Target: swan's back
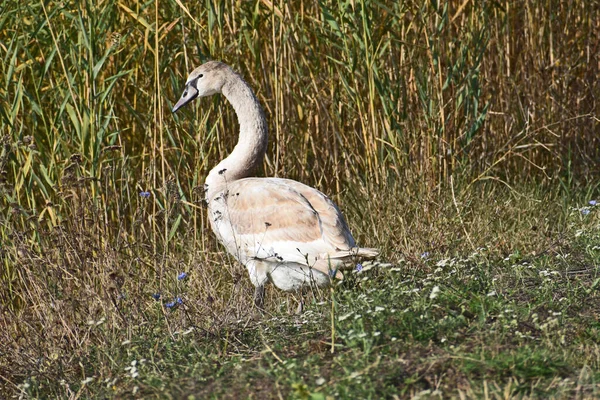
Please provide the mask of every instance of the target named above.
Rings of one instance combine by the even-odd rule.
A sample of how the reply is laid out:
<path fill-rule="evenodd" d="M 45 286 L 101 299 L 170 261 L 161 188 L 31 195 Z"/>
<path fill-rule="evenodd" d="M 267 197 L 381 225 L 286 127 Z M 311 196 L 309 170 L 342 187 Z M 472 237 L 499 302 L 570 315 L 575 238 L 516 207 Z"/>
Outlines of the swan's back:
<path fill-rule="evenodd" d="M 364 253 L 373 253 L 356 248 L 356 243 L 341 212 L 329 198 L 319 191 L 296 181 L 274 178 L 247 178 L 228 183 L 211 198 L 207 199 L 212 226 L 221 241 L 234 256 L 242 263 L 257 260 L 281 264 L 290 263 L 304 264 L 327 274 L 330 263 L 335 270 L 355 256 Z"/>

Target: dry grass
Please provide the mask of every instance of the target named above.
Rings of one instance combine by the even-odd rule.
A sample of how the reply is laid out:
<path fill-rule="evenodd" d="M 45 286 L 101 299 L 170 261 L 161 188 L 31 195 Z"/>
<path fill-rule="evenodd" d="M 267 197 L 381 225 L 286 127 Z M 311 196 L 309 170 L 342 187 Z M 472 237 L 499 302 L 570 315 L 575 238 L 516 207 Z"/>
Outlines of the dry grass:
<path fill-rule="evenodd" d="M 573 300 L 594 284 L 597 260 L 594 225 L 574 218 L 571 207 L 596 197 L 600 170 L 599 101 L 600 45 L 597 1 L 445 2 L 440 3 L 355 1 L 343 2 L 195 2 L 51 2 L 5 4 L 0 19 L 0 275 L 1 332 L 0 371 L 2 393 L 79 398 L 92 395 L 81 382 L 91 375 L 107 395 L 130 396 L 137 382 L 123 378 L 123 363 L 152 350 L 155 380 L 143 382 L 148 393 L 160 396 L 160 385 L 179 394 L 165 376 L 209 374 L 213 382 L 175 380 L 187 394 L 203 393 L 231 376 L 239 357 L 251 359 L 248 375 L 272 361 L 263 343 L 281 344 L 255 320 L 249 302 L 251 288 L 244 271 L 222 252 L 209 231 L 199 189 L 208 170 L 231 149 L 236 139 L 236 117 L 222 98 L 200 100 L 197 108 L 173 117 L 169 111 L 190 69 L 209 58 L 223 60 L 241 72 L 256 92 L 269 118 L 271 144 L 262 174 L 297 179 L 326 191 L 342 206 L 361 245 L 380 247 L 386 260 L 408 264 L 413 281 L 405 287 L 390 277 L 390 285 L 413 291 L 428 263 L 420 256 L 426 252 L 437 258 L 466 255 L 484 246 L 487 255 L 479 273 L 491 279 L 504 276 L 494 266 L 505 257 L 544 257 L 569 251 L 588 277 L 571 287 Z M 397 378 L 405 396 L 436 386 L 418 365 L 419 350 L 401 378 L 387 377 L 363 393 L 375 395 Z M 492 364 L 489 375 L 501 394 L 534 381 L 528 374 L 506 377 Z M 452 364 L 456 379 L 446 383 L 468 382 L 463 391 L 474 398 L 484 391 L 444 353 L 442 365 Z M 413 349 L 410 336 L 384 350 L 391 358 L 373 369 L 383 371 Z M 267 300 L 270 315 L 281 318 L 291 306 L 291 297 L 271 291 Z M 313 333 L 293 331 L 291 343 L 300 347 L 304 333 L 315 341 L 307 357 L 321 354 L 322 328 L 317 321 Z M 545 298 L 525 284 L 505 299 L 524 306 L 526 297 Z M 275 393 L 272 380 L 283 376 L 276 361 L 262 378 L 266 392 Z M 281 392 L 299 397 L 313 391 L 290 379 Z M 449 351 L 415 339 L 425 358 Z M 586 318 L 572 325 L 594 338 L 598 329 Z M 585 375 L 573 347 L 563 361 Z M 367 353 L 354 372 L 374 364 L 377 358 Z M 470 327 L 483 342 L 490 325 Z M 181 370 L 187 351 L 201 359 Z M 353 302 L 351 281 L 339 301 Z M 456 339 L 468 354 L 476 346 L 468 340 Z M 543 373 L 548 394 L 559 385 Z M 288 330 L 286 323 L 271 325 L 272 332 Z M 571 379 L 573 374 L 557 367 L 557 375 Z M 343 385 L 345 377 L 336 376 L 337 394 Z M 589 241 L 571 251 L 572 240 Z M 191 344 L 180 338 L 192 328 Z M 509 274 L 506 287 L 521 281 Z M 330 317 L 321 309 L 314 321 Z M 554 349 L 557 342 L 550 341 L 543 351 Z M 165 307 L 180 297 L 183 304 Z"/>

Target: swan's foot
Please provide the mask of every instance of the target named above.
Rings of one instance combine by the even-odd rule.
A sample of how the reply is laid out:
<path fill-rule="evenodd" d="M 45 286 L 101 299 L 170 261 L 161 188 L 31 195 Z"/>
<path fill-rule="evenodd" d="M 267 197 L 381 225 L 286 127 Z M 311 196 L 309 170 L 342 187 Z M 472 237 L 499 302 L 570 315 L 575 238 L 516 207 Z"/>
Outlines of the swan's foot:
<path fill-rule="evenodd" d="M 265 288 L 264 284 L 260 285 L 255 288 L 254 299 L 254 304 L 260 311 L 264 311 L 264 302 Z"/>

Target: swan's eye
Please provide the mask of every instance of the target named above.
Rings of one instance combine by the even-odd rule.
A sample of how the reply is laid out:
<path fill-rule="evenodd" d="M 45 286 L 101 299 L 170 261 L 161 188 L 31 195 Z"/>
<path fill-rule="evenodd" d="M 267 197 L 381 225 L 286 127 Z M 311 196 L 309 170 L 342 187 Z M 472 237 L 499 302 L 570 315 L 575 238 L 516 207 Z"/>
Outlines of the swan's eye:
<path fill-rule="evenodd" d="M 203 74 L 201 74 L 197 77 L 200 78 L 204 77 L 203 76 Z"/>
<path fill-rule="evenodd" d="M 183 94 L 183 97 L 186 97 L 188 93 L 188 90 L 185 90 Z"/>

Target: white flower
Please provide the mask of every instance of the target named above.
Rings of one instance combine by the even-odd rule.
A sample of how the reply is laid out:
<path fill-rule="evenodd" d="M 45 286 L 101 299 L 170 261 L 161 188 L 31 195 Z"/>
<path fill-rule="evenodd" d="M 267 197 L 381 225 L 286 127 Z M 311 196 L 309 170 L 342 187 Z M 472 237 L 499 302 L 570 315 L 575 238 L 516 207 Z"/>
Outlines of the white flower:
<path fill-rule="evenodd" d="M 82 385 L 85 385 L 93 381 L 94 379 L 94 377 L 88 377 L 80 383 L 82 383 Z"/>
<path fill-rule="evenodd" d="M 342 316 L 338 317 L 338 321 L 343 321 L 347 319 L 355 313 L 353 312 L 351 312 Z"/>
<path fill-rule="evenodd" d="M 429 297 L 431 299 L 435 299 L 438 295 L 440 291 L 439 285 L 438 287 L 437 285 L 433 287 Z"/>

